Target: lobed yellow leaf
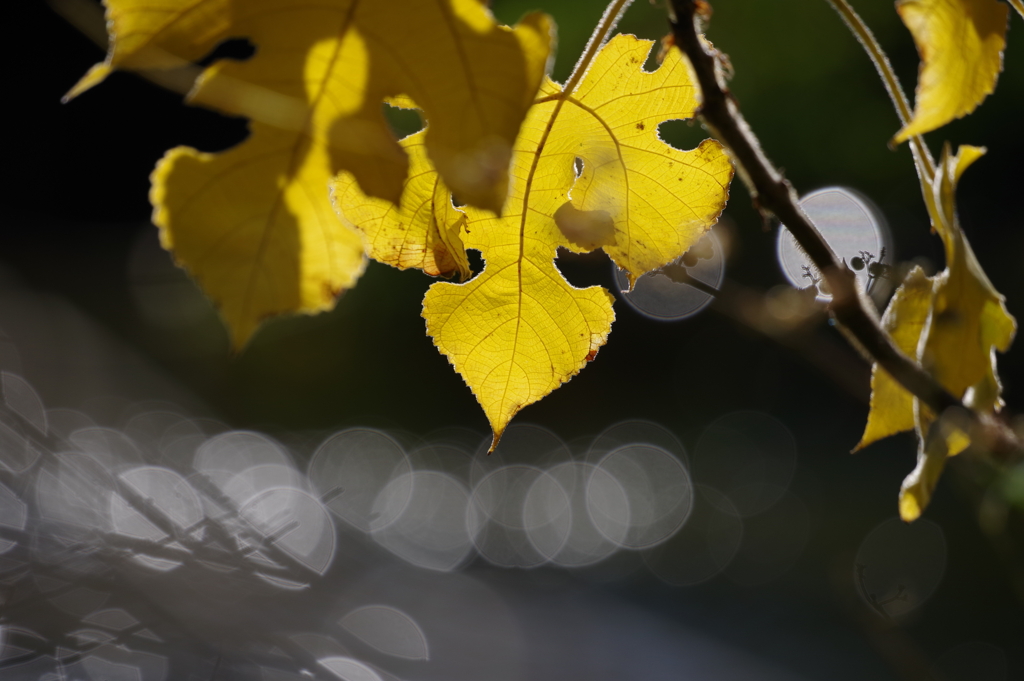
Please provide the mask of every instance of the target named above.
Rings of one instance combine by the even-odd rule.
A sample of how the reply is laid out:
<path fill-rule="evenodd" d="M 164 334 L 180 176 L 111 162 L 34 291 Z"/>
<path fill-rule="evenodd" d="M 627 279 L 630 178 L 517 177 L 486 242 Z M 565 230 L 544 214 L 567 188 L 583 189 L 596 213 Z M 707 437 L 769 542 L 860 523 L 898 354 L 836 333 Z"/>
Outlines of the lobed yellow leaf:
<path fill-rule="evenodd" d="M 913 36 L 922 60 L 919 76 L 913 119 L 896 134 L 894 141 L 898 143 L 938 128 L 973 111 L 994 89 L 1000 72 L 1008 19 L 1008 7 L 997 0 L 899 0 L 897 10 Z"/>
<path fill-rule="evenodd" d="M 185 148 L 173 149 L 154 171 L 152 197 L 164 244 L 174 248 L 176 260 L 193 274 L 224 314 L 236 347 L 243 346 L 260 321 L 275 314 L 328 310 L 340 290 L 353 284 L 363 268 L 360 238 L 336 222 L 327 189 L 328 180 L 342 168 L 351 171 L 365 193 L 398 202 L 408 170 L 408 159 L 391 132 L 382 112 L 383 100 L 409 95 L 423 108 L 431 124 L 424 143 L 433 164 L 463 201 L 500 211 L 507 193 L 507 169 L 515 136 L 545 73 L 554 29 L 545 14 L 530 14 L 514 29 L 498 26 L 480 0 L 325 0 L 313 4 L 274 0 L 106 0 L 112 47 L 104 64 L 94 67 L 68 95 L 76 95 L 101 81 L 113 69 L 169 68 L 200 59 L 226 38 L 245 36 L 256 46 L 255 56 L 245 61 L 219 61 L 204 71 L 190 95 L 190 102 L 252 119 L 252 136 L 228 154 L 212 155 Z"/>
<path fill-rule="evenodd" d="M 558 245 L 582 251 L 601 245 L 633 279 L 682 255 L 714 224 L 724 207 L 733 170 L 719 143 L 705 140 L 695 151 L 678 151 L 658 138 L 659 122 L 692 116 L 696 105 L 694 87 L 679 51 L 672 51 L 655 73 L 642 70 L 653 43 L 619 35 L 604 46 L 577 87 L 569 92 L 549 81 L 525 120 L 513 152 L 510 199 L 501 217 L 467 206 L 464 246 L 480 250 L 487 264 L 483 272 L 466 284 L 434 283 L 425 295 L 423 315 L 430 335 L 469 385 L 489 418 L 496 443 L 510 420 L 521 409 L 545 396 L 579 371 L 605 342 L 614 318 L 611 295 L 601 287 L 577 289 L 564 280 L 553 263 Z M 584 164 L 577 178 L 576 159 Z"/>
<path fill-rule="evenodd" d="M 288 312 L 309 313 L 330 309 L 341 291 L 354 285 L 366 265 L 360 235 L 339 221 L 331 208 L 326 189 L 332 176 L 326 150 L 319 145 L 297 143 L 295 134 L 254 122 L 247 142 L 221 154 L 207 154 L 183 146 L 170 151 L 158 164 L 152 175 L 151 199 L 162 245 L 199 280 L 205 292 L 218 306 L 236 348 L 242 348 L 260 323 L 270 317 Z M 298 154 L 304 158 L 291 175 L 282 177 L 279 170 Z"/>
<path fill-rule="evenodd" d="M 424 144 L 424 131 L 406 137 L 400 143 L 410 158 L 410 171 L 399 204 L 367 196 L 360 189 L 353 174 L 341 172 L 332 183 L 331 193 L 337 213 L 345 223 L 364 233 L 368 255 L 378 261 L 402 269 L 417 268 L 432 276 L 448 276 L 457 272 L 461 280 L 469 279 L 471 272 L 460 232 L 467 219 L 464 214 L 453 206 L 448 189 L 428 160 Z"/>

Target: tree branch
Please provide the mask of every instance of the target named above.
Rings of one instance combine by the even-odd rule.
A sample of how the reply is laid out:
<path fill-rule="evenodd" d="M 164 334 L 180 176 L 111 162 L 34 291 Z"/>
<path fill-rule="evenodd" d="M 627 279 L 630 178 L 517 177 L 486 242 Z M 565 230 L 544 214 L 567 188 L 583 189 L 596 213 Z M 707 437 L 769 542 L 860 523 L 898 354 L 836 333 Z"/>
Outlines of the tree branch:
<path fill-rule="evenodd" d="M 1000 458 L 1018 458 L 1022 452 L 1022 445 L 1009 428 L 989 415 L 978 414 L 966 408 L 961 401 L 947 391 L 919 365 L 894 345 L 891 338 L 881 327 L 876 316 L 856 285 L 854 272 L 841 261 L 799 206 L 797 194 L 790 183 L 765 155 L 757 139 L 742 116 L 721 75 L 716 50 L 698 34 L 699 3 L 692 0 L 670 0 L 670 21 L 676 45 L 689 59 L 703 94 L 700 116 L 711 132 L 728 150 L 758 209 L 779 218 L 827 281 L 833 295 L 830 311 L 850 340 L 856 346 L 937 415 L 943 415 L 950 409 L 968 413 L 975 441 L 985 446 Z"/>

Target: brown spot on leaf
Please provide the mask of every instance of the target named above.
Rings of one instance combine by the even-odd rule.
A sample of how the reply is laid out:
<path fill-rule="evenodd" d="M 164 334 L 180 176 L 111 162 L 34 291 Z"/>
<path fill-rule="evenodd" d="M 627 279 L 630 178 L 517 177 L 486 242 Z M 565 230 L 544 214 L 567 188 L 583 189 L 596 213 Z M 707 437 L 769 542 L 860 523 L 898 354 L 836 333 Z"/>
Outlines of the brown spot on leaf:
<path fill-rule="evenodd" d="M 597 350 L 596 348 L 589 351 L 586 357 L 586 361 L 589 362 L 593 361 L 595 359 L 598 352 L 598 348 Z"/>
<path fill-rule="evenodd" d="M 636 128 L 641 131 L 645 129 L 645 125 L 643 122 L 639 122 L 636 124 Z"/>
<path fill-rule="evenodd" d="M 611 216 L 605 211 L 582 211 L 574 207 L 570 202 L 566 202 L 555 211 L 554 217 L 556 224 L 564 236 L 572 243 L 582 248 L 593 249 L 615 243 L 615 227 Z"/>

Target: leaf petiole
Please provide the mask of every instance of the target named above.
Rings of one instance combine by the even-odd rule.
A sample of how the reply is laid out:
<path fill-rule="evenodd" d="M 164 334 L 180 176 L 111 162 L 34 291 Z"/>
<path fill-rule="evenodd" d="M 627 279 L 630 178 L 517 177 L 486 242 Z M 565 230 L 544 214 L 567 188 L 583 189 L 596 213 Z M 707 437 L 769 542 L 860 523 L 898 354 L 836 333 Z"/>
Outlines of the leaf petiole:
<path fill-rule="evenodd" d="M 562 94 L 567 95 L 572 93 L 591 65 L 595 57 L 616 27 L 622 16 L 633 0 L 612 0 L 609 4 L 590 37 L 584 51 L 562 89 Z"/>
<path fill-rule="evenodd" d="M 846 0 L 826 0 L 838 12 L 848 27 L 862 45 L 874 64 L 893 103 L 901 124 L 905 126 L 912 118 L 912 111 L 908 100 L 892 68 L 887 56 L 872 32 Z M 935 162 L 930 151 L 921 136 L 913 136 L 910 140 L 911 148 L 927 210 L 933 222 L 937 221 L 939 213 L 931 187 L 935 173 Z"/>

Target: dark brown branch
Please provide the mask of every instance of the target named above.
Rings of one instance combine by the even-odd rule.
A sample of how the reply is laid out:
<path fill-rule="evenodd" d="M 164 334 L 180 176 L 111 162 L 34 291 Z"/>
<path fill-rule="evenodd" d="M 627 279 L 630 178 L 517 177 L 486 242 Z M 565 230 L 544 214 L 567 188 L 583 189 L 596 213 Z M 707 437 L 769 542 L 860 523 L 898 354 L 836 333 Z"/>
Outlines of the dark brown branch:
<path fill-rule="evenodd" d="M 855 345 L 935 413 L 941 415 L 952 409 L 970 413 L 972 434 L 979 436 L 977 440 L 999 457 L 1019 457 L 1023 447 L 1008 427 L 987 415 L 981 415 L 969 410 L 914 361 L 895 346 L 856 286 L 854 273 L 837 256 L 799 206 L 796 192 L 780 171 L 768 159 L 728 90 L 721 75 L 716 50 L 699 36 L 697 23 L 700 18 L 695 0 L 670 0 L 671 24 L 676 46 L 686 55 L 692 65 L 703 95 L 700 116 L 711 132 L 727 149 L 759 210 L 780 219 L 827 281 L 833 296 L 829 310 Z"/>

